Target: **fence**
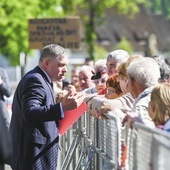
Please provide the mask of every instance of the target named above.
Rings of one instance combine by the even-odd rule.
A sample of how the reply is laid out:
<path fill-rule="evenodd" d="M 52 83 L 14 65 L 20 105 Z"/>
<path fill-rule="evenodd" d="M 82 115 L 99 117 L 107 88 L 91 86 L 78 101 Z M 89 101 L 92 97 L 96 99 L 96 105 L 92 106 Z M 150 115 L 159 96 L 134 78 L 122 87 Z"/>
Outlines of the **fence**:
<path fill-rule="evenodd" d="M 86 112 L 73 126 L 61 139 L 60 142 L 61 149 L 59 162 L 62 163 L 59 168 L 61 170 L 122 170 L 167 170 L 170 166 L 170 134 L 161 130 L 157 129 L 152 129 L 148 128 L 142 124 L 135 122 L 132 129 L 124 128 L 121 127 L 121 122 L 120 118 L 116 116 L 112 113 L 107 114 L 108 119 L 102 120 L 95 119 L 88 114 Z"/>

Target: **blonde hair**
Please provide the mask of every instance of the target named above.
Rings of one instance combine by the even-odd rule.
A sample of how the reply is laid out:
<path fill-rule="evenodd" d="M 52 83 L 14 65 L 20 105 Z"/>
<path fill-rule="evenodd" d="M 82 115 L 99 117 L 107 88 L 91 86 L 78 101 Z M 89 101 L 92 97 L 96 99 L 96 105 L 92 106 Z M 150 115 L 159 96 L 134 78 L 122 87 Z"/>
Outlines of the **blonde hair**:
<path fill-rule="evenodd" d="M 150 101 L 152 105 L 153 105 L 155 110 L 153 115 L 152 118 L 153 122 L 154 120 L 155 125 L 164 125 L 166 121 L 170 118 L 170 84 L 168 83 L 161 83 L 163 84 L 159 84 L 154 87 L 151 94 L 151 101 Z"/>

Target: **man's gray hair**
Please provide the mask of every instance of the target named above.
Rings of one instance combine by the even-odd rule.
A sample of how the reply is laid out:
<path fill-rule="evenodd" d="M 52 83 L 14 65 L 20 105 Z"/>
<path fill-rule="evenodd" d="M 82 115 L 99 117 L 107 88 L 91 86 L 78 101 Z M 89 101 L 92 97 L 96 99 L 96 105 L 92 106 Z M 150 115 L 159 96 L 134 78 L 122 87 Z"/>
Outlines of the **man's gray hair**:
<path fill-rule="evenodd" d="M 84 65 L 80 67 L 79 72 L 84 72 L 88 73 L 93 74 L 94 70 L 94 67 L 88 65 Z"/>
<path fill-rule="evenodd" d="M 119 63 L 120 64 L 127 61 L 127 60 L 130 56 L 127 51 L 119 49 L 120 50 L 115 50 L 110 53 L 107 58 L 107 62 L 108 62 L 113 59 L 117 62 L 115 63 Z"/>
<path fill-rule="evenodd" d="M 39 61 L 43 61 L 43 59 L 49 57 L 53 57 L 51 58 L 62 56 L 60 55 L 68 56 L 68 54 L 66 50 L 64 48 L 57 44 L 52 44 L 45 46 L 42 50 L 42 51 Z"/>
<path fill-rule="evenodd" d="M 153 85 L 157 84 L 160 77 L 160 71 L 159 66 L 154 59 L 153 59 L 149 57 L 145 57 L 137 59 L 136 59 L 130 63 L 130 64 L 127 68 L 127 76 L 134 79 L 136 82 L 144 87 L 149 87 Z"/>

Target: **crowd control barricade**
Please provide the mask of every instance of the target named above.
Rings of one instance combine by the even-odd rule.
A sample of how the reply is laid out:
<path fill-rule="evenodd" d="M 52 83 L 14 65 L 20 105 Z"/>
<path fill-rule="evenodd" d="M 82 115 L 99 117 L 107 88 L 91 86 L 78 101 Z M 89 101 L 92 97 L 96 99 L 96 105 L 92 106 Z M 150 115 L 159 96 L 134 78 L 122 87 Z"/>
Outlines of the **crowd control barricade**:
<path fill-rule="evenodd" d="M 58 169 L 65 170 L 83 170 L 87 169 L 94 170 L 105 170 L 105 169 L 109 170 L 116 169 L 120 166 L 121 160 L 121 132 L 120 119 L 115 117 L 110 113 L 107 114 L 108 120 L 101 120 L 95 119 L 87 113 L 85 113 L 74 125 L 71 129 L 67 131 L 67 133 L 62 136 L 60 142 L 61 152 L 60 150 L 59 162 L 60 168 Z"/>
<path fill-rule="evenodd" d="M 135 122 L 132 129 L 129 129 L 129 131 L 128 135 L 129 135 L 127 143 L 128 143 L 128 147 L 127 164 L 126 169 L 129 170 L 155 170 L 159 169 L 160 170 L 164 170 L 169 169 L 170 159 L 167 155 L 170 154 L 170 135 L 169 133 L 157 128 L 152 129 L 148 127 L 141 123 Z"/>
<path fill-rule="evenodd" d="M 132 129 L 126 126 L 122 128 L 121 123 L 122 119 L 113 111 L 106 114 L 107 119 L 96 119 L 86 112 L 78 120 L 60 139 L 60 147 L 61 149 L 59 153 L 58 170 L 165 170 L 169 169 L 170 165 L 170 133 L 156 128 L 152 129 L 148 127 L 141 123 L 137 122 L 133 123 Z"/>
<path fill-rule="evenodd" d="M 168 138 L 163 136 L 158 135 L 154 135 L 152 149 L 153 147 L 152 152 L 152 169 L 157 170 L 162 170 L 169 169 L 170 167 L 170 140 L 168 136 Z"/>

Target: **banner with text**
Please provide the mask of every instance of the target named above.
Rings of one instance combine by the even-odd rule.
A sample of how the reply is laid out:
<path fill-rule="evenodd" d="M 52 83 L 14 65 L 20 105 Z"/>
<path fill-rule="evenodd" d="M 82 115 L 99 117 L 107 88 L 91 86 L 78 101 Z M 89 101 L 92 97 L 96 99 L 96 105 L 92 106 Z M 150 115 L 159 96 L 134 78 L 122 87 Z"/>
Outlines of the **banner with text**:
<path fill-rule="evenodd" d="M 58 18 L 38 19 L 30 19 L 29 22 L 28 30 L 29 32 L 29 48 L 32 49 L 41 49 L 46 45 L 53 43 L 54 43 L 58 44 L 65 48 L 74 49 L 78 49 L 80 46 L 80 19 L 79 17 L 76 17 L 72 18 Z"/>

